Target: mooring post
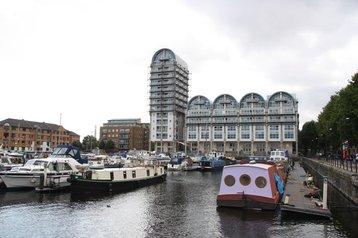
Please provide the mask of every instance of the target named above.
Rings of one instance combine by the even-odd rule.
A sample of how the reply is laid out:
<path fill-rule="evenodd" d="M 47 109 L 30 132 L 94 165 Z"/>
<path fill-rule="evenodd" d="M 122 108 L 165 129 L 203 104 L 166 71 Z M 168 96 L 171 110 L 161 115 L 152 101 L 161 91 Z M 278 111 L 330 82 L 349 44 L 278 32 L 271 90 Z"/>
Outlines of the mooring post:
<path fill-rule="evenodd" d="M 323 176 L 324 179 L 323 184 L 323 209 L 327 209 L 327 186 L 328 188 L 327 184 L 328 180 L 327 182 L 327 176 Z"/>

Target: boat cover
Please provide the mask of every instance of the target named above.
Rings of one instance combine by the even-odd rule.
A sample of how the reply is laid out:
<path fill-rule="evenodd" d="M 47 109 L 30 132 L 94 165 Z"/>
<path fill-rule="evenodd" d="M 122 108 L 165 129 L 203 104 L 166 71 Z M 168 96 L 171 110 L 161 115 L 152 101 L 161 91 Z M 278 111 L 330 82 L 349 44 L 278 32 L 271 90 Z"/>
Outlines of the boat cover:
<path fill-rule="evenodd" d="M 278 192 L 279 190 L 280 195 L 283 195 L 284 191 L 283 183 L 282 183 L 281 179 L 277 173 L 275 171 L 274 176 L 277 188 Z"/>

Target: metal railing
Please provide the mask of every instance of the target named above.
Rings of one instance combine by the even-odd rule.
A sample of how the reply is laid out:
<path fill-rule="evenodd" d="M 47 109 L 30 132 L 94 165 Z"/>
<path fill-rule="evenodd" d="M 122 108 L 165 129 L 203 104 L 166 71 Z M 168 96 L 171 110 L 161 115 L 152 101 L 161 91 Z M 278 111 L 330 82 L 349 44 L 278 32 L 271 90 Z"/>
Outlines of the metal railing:
<path fill-rule="evenodd" d="M 330 156 L 332 157 L 321 157 L 317 159 L 323 161 L 324 161 L 331 165 L 332 166 L 343 169 L 347 171 L 358 173 L 358 162 L 355 158 L 347 160 L 345 160 L 341 158 Z"/>

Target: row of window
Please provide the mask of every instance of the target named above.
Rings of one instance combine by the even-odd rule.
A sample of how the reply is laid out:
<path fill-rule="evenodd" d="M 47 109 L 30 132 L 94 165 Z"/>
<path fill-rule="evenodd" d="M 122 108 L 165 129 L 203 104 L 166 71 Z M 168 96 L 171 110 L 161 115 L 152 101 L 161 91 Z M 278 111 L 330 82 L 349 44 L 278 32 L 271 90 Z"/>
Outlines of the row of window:
<path fill-rule="evenodd" d="M 241 125 L 240 128 L 240 139 L 244 140 L 248 140 L 252 138 L 252 133 L 255 139 L 265 139 L 265 125 L 257 125 L 253 128 L 249 125 Z M 279 125 L 268 125 L 268 139 L 280 139 L 280 129 Z M 284 132 L 283 133 L 283 139 L 295 139 L 295 125 L 284 125 L 283 128 Z M 213 139 L 223 139 L 224 135 L 223 126 L 213 126 L 214 133 L 213 134 Z M 226 134 L 227 139 L 237 139 L 237 132 L 236 134 L 237 126 L 228 126 Z M 197 139 L 197 127 L 193 126 L 188 126 L 188 139 Z M 200 139 L 209 139 L 210 135 L 209 128 L 207 127 L 200 127 Z"/>
<path fill-rule="evenodd" d="M 239 181 L 242 186 L 247 186 L 251 184 L 251 178 L 248 174 L 244 174 L 240 176 Z M 236 180 L 234 176 L 230 175 L 226 175 L 224 179 L 224 182 L 226 186 L 231 187 L 235 185 L 236 184 Z M 261 176 L 260 176 L 255 179 L 255 183 L 256 187 L 261 188 L 262 188 L 266 187 L 267 183 L 267 179 Z"/>

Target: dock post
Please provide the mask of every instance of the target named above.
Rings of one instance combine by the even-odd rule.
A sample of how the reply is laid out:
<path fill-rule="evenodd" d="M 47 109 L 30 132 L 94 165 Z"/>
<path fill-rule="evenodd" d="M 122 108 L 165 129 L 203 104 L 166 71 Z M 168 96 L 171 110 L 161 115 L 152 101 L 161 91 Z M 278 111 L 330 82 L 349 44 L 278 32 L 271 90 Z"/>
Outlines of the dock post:
<path fill-rule="evenodd" d="M 327 209 L 327 186 L 328 188 L 327 183 L 327 176 L 322 177 L 324 178 L 323 187 L 323 209 Z"/>

